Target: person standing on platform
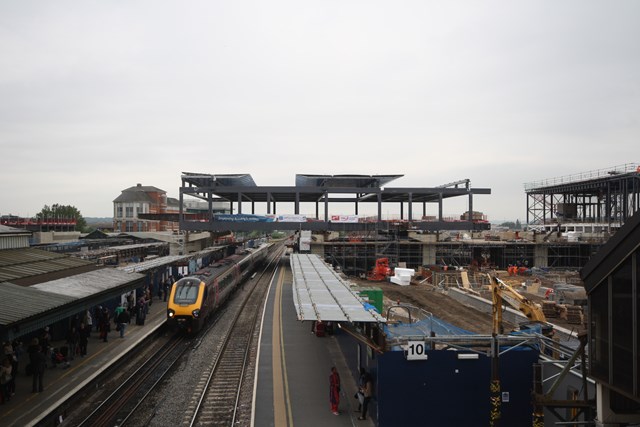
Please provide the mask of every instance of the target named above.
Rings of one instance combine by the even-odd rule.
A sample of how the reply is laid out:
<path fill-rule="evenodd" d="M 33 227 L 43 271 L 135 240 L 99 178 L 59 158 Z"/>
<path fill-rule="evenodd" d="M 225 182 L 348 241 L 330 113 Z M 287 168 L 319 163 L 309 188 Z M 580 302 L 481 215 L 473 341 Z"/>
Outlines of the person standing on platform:
<path fill-rule="evenodd" d="M 172 285 L 172 276 L 170 276 L 164 283 L 162 291 L 163 299 L 164 302 L 168 301 L 167 300 L 167 296 Z"/>
<path fill-rule="evenodd" d="M 359 368 L 358 390 L 355 396 L 358 401 L 358 409 L 354 412 L 362 412 L 362 405 L 364 397 L 364 389 L 366 382 L 367 375 L 366 370 L 362 367 Z"/>
<path fill-rule="evenodd" d="M 370 400 L 371 400 L 373 388 L 371 376 L 366 372 L 364 380 L 364 385 L 362 389 L 363 395 L 364 395 L 363 399 L 361 416 L 357 419 L 362 420 L 366 420 L 368 407 Z"/>
<path fill-rule="evenodd" d="M 121 303 L 114 311 L 114 321 L 117 322 L 117 319 L 119 315 L 121 312 L 126 310 L 126 301 L 125 303 Z"/>
<path fill-rule="evenodd" d="M 44 353 L 48 355 L 51 336 L 49 331 L 49 327 L 48 326 L 43 329 L 40 340 L 41 350 Z"/>
<path fill-rule="evenodd" d="M 2 401 L 2 403 L 9 402 L 11 399 L 11 394 L 10 385 L 14 374 L 13 371 L 11 360 L 8 356 L 4 356 L 0 365 L 0 386 Z"/>
<path fill-rule="evenodd" d="M 43 379 L 47 361 L 47 355 L 42 351 L 42 347 L 38 344 L 38 340 L 35 338 L 29 350 L 30 360 L 32 375 L 32 393 L 41 392 L 43 391 Z"/>
<path fill-rule="evenodd" d="M 87 352 L 88 339 L 90 335 L 91 330 L 91 326 L 81 323 L 78 333 L 78 337 L 79 351 L 81 357 L 86 356 Z"/>
<path fill-rule="evenodd" d="M 87 309 L 85 313 L 84 320 L 84 325 L 86 325 L 88 329 L 89 334 L 86 336 L 89 336 L 93 326 L 93 319 L 91 313 L 89 309 Z"/>
<path fill-rule="evenodd" d="M 100 332 L 100 337 L 104 342 L 108 342 L 108 334 L 110 331 L 110 315 L 107 307 L 103 307 L 100 319 L 100 327 L 99 325 Z"/>
<path fill-rule="evenodd" d="M 126 326 L 129 324 L 130 318 L 129 314 L 127 310 L 122 310 L 119 314 L 116 320 L 118 326 L 118 330 L 120 334 L 120 338 L 124 338 Z"/>
<path fill-rule="evenodd" d="M 77 352 L 79 337 L 79 332 L 74 324 L 68 332 L 66 337 L 66 341 L 68 348 L 68 359 L 73 360 Z"/>
<path fill-rule="evenodd" d="M 331 373 L 329 378 L 330 382 L 330 401 L 331 409 L 334 415 L 339 415 L 338 409 L 339 405 L 340 395 L 340 377 L 335 366 L 331 368 Z"/>

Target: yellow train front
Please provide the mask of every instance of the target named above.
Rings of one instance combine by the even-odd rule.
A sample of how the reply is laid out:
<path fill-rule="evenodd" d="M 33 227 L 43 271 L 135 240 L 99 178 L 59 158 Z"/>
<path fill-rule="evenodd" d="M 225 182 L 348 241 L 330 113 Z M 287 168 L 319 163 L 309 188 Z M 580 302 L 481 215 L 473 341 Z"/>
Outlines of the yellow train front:
<path fill-rule="evenodd" d="M 265 259 L 267 254 L 271 251 L 273 245 L 262 245 L 258 248 L 248 250 L 243 254 L 236 254 L 205 267 L 192 275 L 181 279 L 174 283 L 171 289 L 167 305 L 167 320 L 170 327 L 175 326 L 185 330 L 189 333 L 195 333 L 201 329 L 208 316 L 216 310 L 248 275 Z"/>
<path fill-rule="evenodd" d="M 181 278 L 172 287 L 167 308 L 168 321 L 170 326 L 177 326 L 190 332 L 199 330 L 207 314 L 202 308 L 205 295 L 206 285 L 198 276 Z"/>

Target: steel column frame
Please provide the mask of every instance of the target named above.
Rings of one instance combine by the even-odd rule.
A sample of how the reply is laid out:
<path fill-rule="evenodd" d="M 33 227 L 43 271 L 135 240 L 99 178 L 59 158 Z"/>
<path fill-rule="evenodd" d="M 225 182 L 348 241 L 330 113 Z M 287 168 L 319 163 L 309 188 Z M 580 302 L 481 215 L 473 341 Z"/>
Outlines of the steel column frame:
<path fill-rule="evenodd" d="M 413 195 L 414 194 L 410 193 L 408 195 L 408 221 L 411 222 L 413 221 L 413 212 L 412 208 L 413 200 Z"/>
<path fill-rule="evenodd" d="M 266 203 L 267 207 L 267 213 L 268 215 L 271 214 L 271 193 L 269 192 L 267 192 L 267 199 Z"/>

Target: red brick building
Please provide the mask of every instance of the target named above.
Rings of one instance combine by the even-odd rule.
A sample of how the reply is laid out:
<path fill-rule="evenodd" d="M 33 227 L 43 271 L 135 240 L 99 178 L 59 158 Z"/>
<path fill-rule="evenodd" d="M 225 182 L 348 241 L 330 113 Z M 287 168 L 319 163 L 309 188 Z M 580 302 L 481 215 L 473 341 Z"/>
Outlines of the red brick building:
<path fill-rule="evenodd" d="M 141 184 L 122 190 L 122 194 L 113 201 L 114 207 L 114 231 L 127 232 L 146 232 L 169 231 L 178 230 L 178 224 L 173 222 L 152 220 L 146 220 L 139 218 L 139 214 L 151 214 L 176 213 L 179 211 L 178 202 L 176 199 L 167 198 L 166 191 L 160 189 L 152 186 L 144 186 Z"/>

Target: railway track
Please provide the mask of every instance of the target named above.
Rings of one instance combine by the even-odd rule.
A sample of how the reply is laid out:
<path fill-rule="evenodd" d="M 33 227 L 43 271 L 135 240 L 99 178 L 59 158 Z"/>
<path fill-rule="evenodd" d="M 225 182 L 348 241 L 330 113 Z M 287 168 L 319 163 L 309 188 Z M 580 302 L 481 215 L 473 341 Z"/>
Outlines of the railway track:
<path fill-rule="evenodd" d="M 189 347 L 190 340 L 178 333 L 173 337 L 152 356 L 145 361 L 130 375 L 86 417 L 76 425 L 81 426 L 120 426 L 125 424 L 130 417 L 153 389 L 161 381 L 171 372 L 175 364 Z"/>
<path fill-rule="evenodd" d="M 110 374 L 118 385 L 108 385 L 98 403 L 85 407 L 82 414 L 69 414 L 68 425 L 83 426 L 107 426 L 148 425 L 155 416 L 155 405 L 167 398 L 167 391 L 162 388 L 174 375 L 183 376 L 179 368 L 197 352 L 206 354 L 208 367 L 198 367 L 198 378 L 189 382 L 192 396 L 184 395 L 187 402 L 184 407 L 183 418 L 174 420 L 174 424 L 191 425 L 232 425 L 237 416 L 237 410 L 246 367 L 256 343 L 254 333 L 270 281 L 284 251 L 283 247 L 275 251 L 264 267 L 241 286 L 244 299 L 219 310 L 198 337 L 190 337 L 180 333 L 164 338 L 168 341 L 162 345 L 147 343 L 148 350 L 127 360 L 126 365 L 138 367 L 123 375 L 125 370 Z"/>
<path fill-rule="evenodd" d="M 278 264 L 285 249 L 276 252 L 265 268 L 253 282 L 253 286 L 248 296 L 238 309 L 234 318 L 226 332 L 218 350 L 212 360 L 210 367 L 202 373 L 200 381 L 195 386 L 195 391 L 192 399 L 193 405 L 188 408 L 194 408 L 185 415 L 181 424 L 191 426 L 233 426 L 237 423 L 240 397 L 252 348 L 256 345 L 254 338 L 255 332 L 270 283 L 278 270 Z"/>

